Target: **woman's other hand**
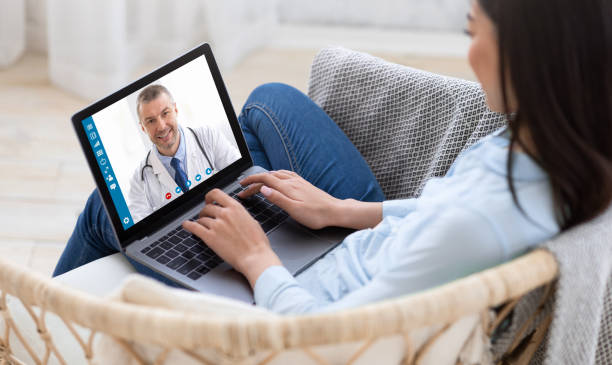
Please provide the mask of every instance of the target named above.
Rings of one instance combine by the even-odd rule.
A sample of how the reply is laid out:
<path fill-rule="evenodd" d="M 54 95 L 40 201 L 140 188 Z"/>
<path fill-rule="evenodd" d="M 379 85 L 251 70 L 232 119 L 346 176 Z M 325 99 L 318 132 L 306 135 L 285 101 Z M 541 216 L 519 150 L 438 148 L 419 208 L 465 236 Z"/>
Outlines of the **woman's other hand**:
<path fill-rule="evenodd" d="M 250 185 L 247 189 L 237 195 L 244 200 L 260 191 L 269 201 L 284 210 L 294 219 L 305 226 L 312 229 L 320 229 L 329 226 L 339 226 L 337 219 L 338 211 L 341 201 L 313 185 L 294 172 L 285 170 L 279 170 L 266 173 L 255 174 L 247 177 L 240 182 L 243 185 Z"/>
<path fill-rule="evenodd" d="M 197 221 L 187 221 L 182 224 L 184 228 L 197 236 L 222 258 L 245 276 L 253 287 L 258 277 L 268 266 L 283 265 L 279 259 L 270 247 L 269 240 L 258 222 L 254 220 L 242 205 L 234 199 L 219 189 L 214 189 L 207 194 L 205 198 L 206 204 L 200 213 Z"/>

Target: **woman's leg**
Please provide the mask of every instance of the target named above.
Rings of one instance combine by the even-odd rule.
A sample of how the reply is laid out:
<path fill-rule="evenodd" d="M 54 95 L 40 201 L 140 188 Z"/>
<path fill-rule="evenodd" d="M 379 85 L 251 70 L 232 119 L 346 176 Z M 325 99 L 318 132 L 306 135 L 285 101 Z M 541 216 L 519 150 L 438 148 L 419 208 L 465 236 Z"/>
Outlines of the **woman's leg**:
<path fill-rule="evenodd" d="M 119 246 L 112 229 L 110 221 L 102 204 L 98 191 L 94 190 L 90 196 L 83 211 L 78 218 L 75 228 L 58 262 L 54 271 L 53 276 L 59 275 L 78 267 L 100 258 L 116 253 L 120 251 Z M 180 286 L 143 265 L 129 258 L 127 258 L 139 273 L 152 277 L 173 286 Z"/>
<path fill-rule="evenodd" d="M 57 276 L 96 259 L 110 255 L 119 251 L 106 213 L 102 206 L 101 200 L 97 191 L 98 190 L 94 190 L 88 199 L 83 211 L 79 216 L 72 235 L 71 235 L 54 271 L 53 276 Z"/>
<path fill-rule="evenodd" d="M 352 198 L 364 201 L 384 201 L 384 195 L 371 170 L 356 148 L 336 124 L 323 110 L 304 94 L 290 86 L 277 83 L 261 85 L 253 91 L 245 104 L 239 117 L 239 121 L 255 164 L 270 170 L 284 169 L 294 171 L 314 185 L 338 198 Z"/>

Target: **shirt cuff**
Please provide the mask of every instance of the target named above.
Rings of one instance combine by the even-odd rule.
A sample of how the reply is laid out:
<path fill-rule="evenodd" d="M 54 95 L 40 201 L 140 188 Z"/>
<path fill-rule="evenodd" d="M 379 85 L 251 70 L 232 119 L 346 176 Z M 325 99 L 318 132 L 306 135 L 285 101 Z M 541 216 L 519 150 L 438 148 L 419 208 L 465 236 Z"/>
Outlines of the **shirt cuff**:
<path fill-rule="evenodd" d="M 416 204 L 416 199 L 402 199 L 400 200 L 387 200 L 383 202 L 383 218 L 388 217 L 386 216 L 404 217 L 410 213 L 415 210 Z"/>
<path fill-rule="evenodd" d="M 258 306 L 262 306 L 266 308 L 271 309 L 273 305 L 272 301 L 273 297 L 277 295 L 280 288 L 287 284 L 297 284 L 296 280 L 287 270 L 284 266 L 270 266 L 262 273 L 256 281 L 254 288 L 254 296 L 255 302 Z"/>

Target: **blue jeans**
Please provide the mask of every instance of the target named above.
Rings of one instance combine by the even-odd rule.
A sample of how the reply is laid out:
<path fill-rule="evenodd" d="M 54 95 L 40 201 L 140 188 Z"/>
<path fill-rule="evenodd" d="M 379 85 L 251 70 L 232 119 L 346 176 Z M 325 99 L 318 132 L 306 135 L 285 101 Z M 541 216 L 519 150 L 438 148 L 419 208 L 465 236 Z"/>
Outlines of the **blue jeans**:
<path fill-rule="evenodd" d="M 319 188 L 338 198 L 352 198 L 363 201 L 384 201 L 384 195 L 370 168 L 352 143 L 322 109 L 301 92 L 287 85 L 274 83 L 260 86 L 251 93 L 238 119 L 254 163 L 269 170 L 284 169 L 294 171 Z M 90 196 L 83 211 L 78 218 L 75 228 L 54 271 L 53 277 L 100 258 L 119 252 L 120 249 L 112 230 L 110 221 L 104 209 L 98 192 L 94 191 Z M 158 279 L 173 286 L 177 284 L 146 267 L 128 258 L 138 272 Z"/>

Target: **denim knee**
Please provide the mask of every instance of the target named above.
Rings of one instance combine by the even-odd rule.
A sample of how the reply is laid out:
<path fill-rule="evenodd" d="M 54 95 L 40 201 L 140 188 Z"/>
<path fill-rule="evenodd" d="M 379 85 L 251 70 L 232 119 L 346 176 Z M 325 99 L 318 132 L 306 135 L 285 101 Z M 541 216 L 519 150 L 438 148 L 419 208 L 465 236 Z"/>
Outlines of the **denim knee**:
<path fill-rule="evenodd" d="M 275 103 L 294 98 L 303 98 L 308 97 L 295 87 L 282 83 L 267 83 L 259 86 L 254 89 L 249 96 L 245 104 L 246 108 L 249 104 L 258 103 L 268 104 L 274 102 Z"/>
<path fill-rule="evenodd" d="M 97 224 L 102 219 L 101 214 L 106 215 L 102 202 L 100 195 L 97 189 L 94 189 L 90 195 L 86 203 L 85 207 L 83 211 L 84 218 L 87 220 L 88 224 Z"/>

